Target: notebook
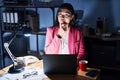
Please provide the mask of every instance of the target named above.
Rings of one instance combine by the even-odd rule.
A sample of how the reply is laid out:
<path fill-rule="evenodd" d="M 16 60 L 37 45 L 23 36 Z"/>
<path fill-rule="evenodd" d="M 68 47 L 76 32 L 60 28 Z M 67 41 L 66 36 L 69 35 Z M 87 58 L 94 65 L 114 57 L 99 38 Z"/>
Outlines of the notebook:
<path fill-rule="evenodd" d="M 64 55 L 60 54 L 61 55 L 55 54 L 57 55 L 53 54 L 46 54 L 42 56 L 43 61 L 43 65 L 44 73 L 47 74 L 76 74 L 77 72 L 77 55 L 66 55 L 62 54 Z"/>

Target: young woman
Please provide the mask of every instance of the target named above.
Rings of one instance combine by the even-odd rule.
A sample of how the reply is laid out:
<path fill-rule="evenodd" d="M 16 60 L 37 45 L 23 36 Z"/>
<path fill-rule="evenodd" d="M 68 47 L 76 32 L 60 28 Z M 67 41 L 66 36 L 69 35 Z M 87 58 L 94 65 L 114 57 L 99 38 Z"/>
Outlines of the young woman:
<path fill-rule="evenodd" d="M 84 59 L 85 59 L 85 55 L 84 44 L 82 32 L 79 28 L 75 27 L 75 19 L 74 10 L 72 5 L 68 3 L 65 3 L 61 5 L 58 10 L 56 17 L 56 24 L 52 27 L 48 27 L 47 30 L 46 36 L 45 49 L 45 53 L 48 54 L 77 54 L 77 59 L 78 61 Z"/>

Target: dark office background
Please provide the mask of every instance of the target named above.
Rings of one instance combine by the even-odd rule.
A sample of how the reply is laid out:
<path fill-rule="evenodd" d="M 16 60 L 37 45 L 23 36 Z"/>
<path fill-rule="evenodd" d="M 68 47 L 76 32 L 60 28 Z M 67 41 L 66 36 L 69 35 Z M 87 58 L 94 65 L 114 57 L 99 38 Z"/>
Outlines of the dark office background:
<path fill-rule="evenodd" d="M 119 5 L 120 1 L 118 0 L 64 0 L 64 2 L 67 2 L 72 4 L 75 10 L 83 10 L 83 15 L 81 20 L 80 21 L 80 27 L 82 28 L 84 24 L 88 24 L 89 26 L 90 27 L 96 29 L 96 22 L 98 17 L 101 17 L 103 20 L 103 18 L 107 18 L 107 21 L 106 32 L 117 32 L 117 31 L 120 27 L 120 7 Z M 48 27 L 53 25 L 53 21 L 52 16 L 53 18 L 52 11 L 49 9 L 44 8 L 40 9 L 42 8 L 39 9 L 40 15 L 40 28 L 43 28 Z M 30 49 L 33 50 L 37 50 L 36 37 L 36 35 L 32 35 L 30 38 Z M 44 35 L 39 35 L 39 50 L 43 50 L 44 49 L 44 45 L 45 37 Z M 57 8 L 54 9 L 57 10 Z M 34 39 L 34 43 L 33 41 Z"/>
<path fill-rule="evenodd" d="M 120 5 L 119 7 L 120 0 L 64 0 L 65 4 L 67 1 L 67 3 L 71 3 L 73 6 L 75 10 L 83 10 L 83 15 L 81 19 L 80 20 L 80 24 L 79 22 L 80 28 L 82 28 L 84 24 L 88 24 L 90 28 L 96 29 L 96 22 L 98 17 L 105 18 L 107 19 L 107 24 L 105 30 L 106 28 L 106 32 L 111 32 L 113 33 L 118 31 L 119 28 L 120 30 Z M 38 10 L 39 16 L 39 20 L 40 18 L 39 22 L 40 26 L 39 24 L 39 29 L 48 27 L 53 25 L 53 14 L 51 10 L 52 9 L 46 8 L 39 8 Z M 33 33 L 30 37 L 29 41 L 30 43 L 30 50 L 35 51 L 37 51 L 37 42 L 36 38 L 37 36 L 34 34 Z M 39 46 L 38 47 L 39 51 L 42 50 L 44 50 L 45 39 L 45 35 L 38 35 L 38 41 Z M 4 60 L 9 63 L 9 59 L 7 58 Z M 57 9 L 56 7 L 55 9 L 55 13 L 56 13 Z"/>

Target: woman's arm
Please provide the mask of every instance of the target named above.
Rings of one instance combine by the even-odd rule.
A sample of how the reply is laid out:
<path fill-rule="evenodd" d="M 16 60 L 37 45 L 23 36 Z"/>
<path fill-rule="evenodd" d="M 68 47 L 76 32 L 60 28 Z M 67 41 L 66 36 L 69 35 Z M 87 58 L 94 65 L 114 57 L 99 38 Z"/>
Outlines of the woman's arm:
<path fill-rule="evenodd" d="M 83 34 L 81 30 L 80 29 L 77 33 L 77 39 L 80 39 L 77 41 L 79 41 L 77 45 L 79 45 L 75 47 L 79 49 L 77 49 L 78 53 L 77 51 L 78 54 L 77 59 L 80 60 L 87 58 L 86 57 L 85 48 L 84 41 Z"/>
<path fill-rule="evenodd" d="M 57 37 L 55 31 L 54 33 L 54 28 L 52 27 L 48 27 L 50 28 L 47 28 L 46 38 L 45 45 L 45 53 L 48 54 L 55 54 L 59 52 L 60 43 L 60 39 Z"/>

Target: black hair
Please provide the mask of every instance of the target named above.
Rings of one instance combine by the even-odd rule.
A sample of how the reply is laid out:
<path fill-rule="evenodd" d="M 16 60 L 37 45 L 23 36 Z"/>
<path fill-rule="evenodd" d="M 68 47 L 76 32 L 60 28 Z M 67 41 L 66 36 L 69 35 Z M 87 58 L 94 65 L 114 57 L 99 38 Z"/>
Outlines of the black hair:
<path fill-rule="evenodd" d="M 60 10 L 62 9 L 66 9 L 70 11 L 71 15 L 75 15 L 74 9 L 72 5 L 69 3 L 63 3 L 59 8 L 57 12 L 56 18 L 55 25 L 59 25 L 58 18 L 58 12 L 62 11 Z M 70 24 L 73 28 L 75 25 L 75 19 L 74 18 L 70 21 Z"/>

